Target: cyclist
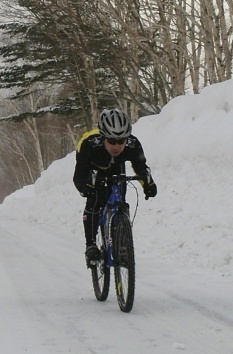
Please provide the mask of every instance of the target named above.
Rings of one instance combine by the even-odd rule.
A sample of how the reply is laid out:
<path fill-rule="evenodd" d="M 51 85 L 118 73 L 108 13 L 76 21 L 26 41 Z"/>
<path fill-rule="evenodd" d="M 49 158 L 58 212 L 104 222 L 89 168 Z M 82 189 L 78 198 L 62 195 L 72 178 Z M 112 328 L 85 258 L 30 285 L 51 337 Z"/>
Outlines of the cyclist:
<path fill-rule="evenodd" d="M 92 176 L 93 170 L 97 170 L 97 176 L 107 176 L 118 175 L 125 172 L 125 162 L 130 161 L 136 174 L 146 178 L 141 181 L 146 199 L 150 197 L 155 197 L 157 193 L 157 187 L 150 175 L 148 182 L 148 168 L 143 150 L 141 144 L 137 138 L 131 134 L 132 128 L 129 117 L 119 109 L 104 109 L 99 118 L 98 124 L 98 128 L 84 134 L 77 146 L 76 157 L 76 163 L 73 181 L 76 187 L 82 196 L 87 198 L 83 216 L 83 220 L 86 242 L 86 256 L 87 268 L 91 267 L 90 261 L 98 259 L 100 252 L 95 244 L 95 240 L 98 227 L 99 213 L 100 208 L 104 206 L 111 191 L 111 186 L 104 187 L 98 186 L 92 184 Z M 126 188 L 126 184 L 123 193 L 123 198 L 125 198 Z M 126 207 L 129 204 L 125 203 Z"/>

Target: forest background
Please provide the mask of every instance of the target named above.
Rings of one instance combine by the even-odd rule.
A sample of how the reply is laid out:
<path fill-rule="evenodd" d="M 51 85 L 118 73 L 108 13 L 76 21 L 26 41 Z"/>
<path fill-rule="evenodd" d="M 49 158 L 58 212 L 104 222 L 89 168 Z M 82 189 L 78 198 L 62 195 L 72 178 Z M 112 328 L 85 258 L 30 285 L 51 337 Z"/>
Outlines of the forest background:
<path fill-rule="evenodd" d="M 224 81 L 232 78 L 233 35 L 233 0 L 92 0 L 1 0 L 0 47 L 0 186 L 0 204 L 6 196 L 25 185 L 32 184 L 53 161 L 63 157 L 74 150 L 78 139 L 84 131 L 96 126 L 97 118 L 104 107 L 119 107 L 129 114 L 133 123 L 143 116 L 158 113 L 174 97 L 186 94 L 197 94 L 205 86 Z"/>

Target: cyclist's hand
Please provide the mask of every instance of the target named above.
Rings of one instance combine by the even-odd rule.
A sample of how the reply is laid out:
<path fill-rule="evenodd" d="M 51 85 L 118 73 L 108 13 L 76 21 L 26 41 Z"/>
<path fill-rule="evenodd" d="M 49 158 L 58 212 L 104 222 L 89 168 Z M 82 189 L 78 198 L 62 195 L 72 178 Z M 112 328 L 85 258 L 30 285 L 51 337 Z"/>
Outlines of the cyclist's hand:
<path fill-rule="evenodd" d="M 146 201 L 147 200 L 151 197 L 155 197 L 157 194 L 157 187 L 153 180 L 148 184 L 149 183 L 145 183 L 143 187 L 145 196 Z"/>
<path fill-rule="evenodd" d="M 95 186 L 94 186 L 91 184 L 86 184 L 86 185 L 83 190 L 80 194 L 84 197 L 94 197 L 96 194 L 96 190 Z"/>

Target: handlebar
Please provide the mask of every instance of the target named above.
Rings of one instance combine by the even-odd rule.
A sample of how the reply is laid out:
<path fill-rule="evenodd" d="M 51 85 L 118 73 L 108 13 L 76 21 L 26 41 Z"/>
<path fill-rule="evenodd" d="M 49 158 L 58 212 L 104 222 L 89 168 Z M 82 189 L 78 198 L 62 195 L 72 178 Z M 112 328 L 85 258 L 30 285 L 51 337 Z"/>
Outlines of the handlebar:
<path fill-rule="evenodd" d="M 92 183 L 95 187 L 96 182 L 105 184 L 106 183 L 110 182 L 115 183 L 131 181 L 136 180 L 141 180 L 145 181 L 146 178 L 149 184 L 150 180 L 151 174 L 150 171 L 150 170 L 148 167 L 147 174 L 143 175 L 140 176 L 140 175 L 127 176 L 126 174 L 115 175 L 109 176 L 97 176 L 97 171 L 95 170 L 93 171 L 92 176 Z"/>

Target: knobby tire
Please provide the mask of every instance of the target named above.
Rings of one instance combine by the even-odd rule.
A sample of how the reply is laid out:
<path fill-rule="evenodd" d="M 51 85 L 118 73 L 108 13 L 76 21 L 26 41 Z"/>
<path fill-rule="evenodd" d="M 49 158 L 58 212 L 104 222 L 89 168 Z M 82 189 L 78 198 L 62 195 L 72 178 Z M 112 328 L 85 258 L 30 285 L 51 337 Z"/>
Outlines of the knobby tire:
<path fill-rule="evenodd" d="M 130 221 L 126 213 L 120 213 L 115 215 L 115 221 L 113 239 L 113 244 L 115 264 L 114 270 L 115 280 L 115 285 L 117 298 L 120 309 L 124 312 L 130 312 L 132 309 L 134 301 L 135 287 L 135 264 L 134 251 L 132 229 Z"/>

